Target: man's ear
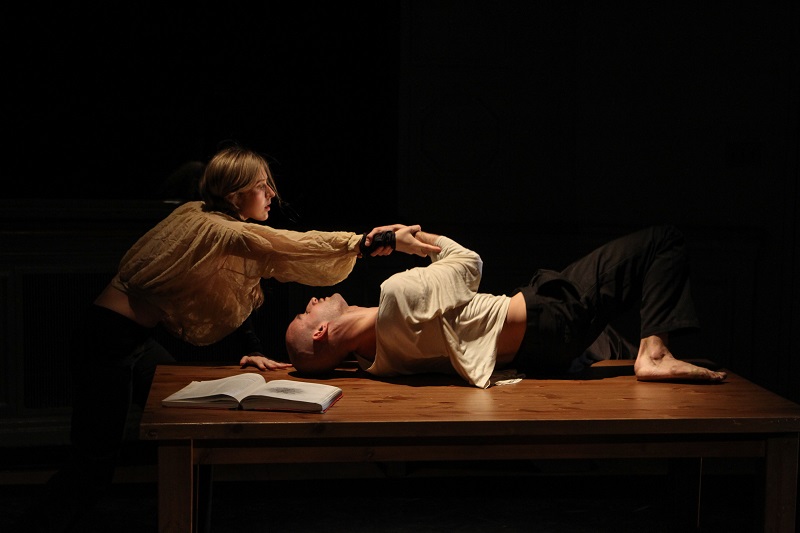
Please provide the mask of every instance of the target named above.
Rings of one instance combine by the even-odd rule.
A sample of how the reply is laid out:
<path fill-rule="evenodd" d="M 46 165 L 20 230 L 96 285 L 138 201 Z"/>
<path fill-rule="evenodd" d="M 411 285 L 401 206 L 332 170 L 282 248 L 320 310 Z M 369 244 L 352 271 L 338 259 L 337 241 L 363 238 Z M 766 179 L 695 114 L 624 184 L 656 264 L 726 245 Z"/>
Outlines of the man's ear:
<path fill-rule="evenodd" d="M 328 322 L 323 322 L 315 329 L 312 335 L 312 339 L 316 342 L 323 341 L 327 339 L 328 329 Z"/>

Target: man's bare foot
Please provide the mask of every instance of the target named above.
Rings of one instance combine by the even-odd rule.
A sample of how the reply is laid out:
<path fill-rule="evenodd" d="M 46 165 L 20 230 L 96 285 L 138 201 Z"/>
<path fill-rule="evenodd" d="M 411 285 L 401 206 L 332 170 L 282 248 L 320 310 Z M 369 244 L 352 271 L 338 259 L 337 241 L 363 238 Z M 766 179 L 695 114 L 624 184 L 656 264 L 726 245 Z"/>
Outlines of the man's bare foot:
<path fill-rule="evenodd" d="M 667 348 L 665 342 L 660 336 L 656 335 L 642 339 L 638 355 L 634 365 L 634 372 L 639 381 L 680 381 L 684 380 L 718 382 L 725 380 L 728 375 L 724 372 L 713 371 L 675 358 Z"/>

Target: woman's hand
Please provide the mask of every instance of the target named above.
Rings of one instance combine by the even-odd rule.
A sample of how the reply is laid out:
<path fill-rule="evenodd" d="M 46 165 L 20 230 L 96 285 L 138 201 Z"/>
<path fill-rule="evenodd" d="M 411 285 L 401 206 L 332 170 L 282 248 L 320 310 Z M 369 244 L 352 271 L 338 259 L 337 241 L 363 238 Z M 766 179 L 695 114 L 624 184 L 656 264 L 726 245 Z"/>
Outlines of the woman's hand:
<path fill-rule="evenodd" d="M 292 363 L 277 362 L 266 357 L 259 353 L 252 353 L 241 358 L 240 363 L 241 367 L 244 368 L 250 366 L 255 367 L 262 371 L 269 370 L 273 371 L 292 367 Z"/>
<path fill-rule="evenodd" d="M 366 235 L 365 246 L 369 246 L 372 242 L 373 237 L 378 234 L 387 231 L 393 231 L 395 234 L 395 249 L 404 253 L 413 254 L 425 257 L 431 253 L 437 253 L 441 251 L 441 248 L 433 244 L 438 235 L 426 233 L 424 239 L 415 236 L 419 233 L 421 234 L 421 225 L 416 225 L 408 226 L 400 224 L 395 224 L 375 228 Z M 388 245 L 374 250 L 371 256 L 388 255 L 393 251 Z"/>
<path fill-rule="evenodd" d="M 406 227 L 400 224 L 393 224 L 374 228 L 367 234 L 364 243 L 365 246 L 370 246 L 372 243 L 375 235 L 388 231 L 392 231 L 396 233 L 399 229 Z M 374 257 L 379 256 L 383 256 L 391 254 L 393 250 L 390 246 L 383 246 L 373 251 L 370 256 Z"/>

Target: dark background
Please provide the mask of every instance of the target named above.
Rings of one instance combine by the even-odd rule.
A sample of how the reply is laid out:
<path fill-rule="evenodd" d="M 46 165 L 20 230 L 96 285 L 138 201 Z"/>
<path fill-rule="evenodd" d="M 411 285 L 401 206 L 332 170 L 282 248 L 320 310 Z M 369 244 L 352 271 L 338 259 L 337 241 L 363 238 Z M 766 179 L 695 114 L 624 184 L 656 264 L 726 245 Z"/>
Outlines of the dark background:
<path fill-rule="evenodd" d="M 127 3 L 88 8 L 64 5 L 46 9 L 13 7 L 14 14 L 5 18 L 5 85 L 12 95 L 4 100 L 8 154 L 25 154 L 13 168 L 20 174 L 6 181 L 5 193 L 10 198 L 161 199 L 164 180 L 183 163 L 194 160 L 206 162 L 222 143 L 234 141 L 259 151 L 270 159 L 281 192 L 308 224 L 333 217 L 334 224 L 357 209 L 360 219 L 372 219 L 380 212 L 384 222 L 397 216 L 396 200 L 400 31 L 399 3 L 391 2 L 264 2 L 248 5 L 204 3 L 187 8 Z M 382 207 L 374 207 L 375 195 L 383 197 Z"/>
<path fill-rule="evenodd" d="M 268 223 L 280 228 L 361 230 L 398 221 L 449 234 L 480 252 L 485 260 L 484 291 L 509 291 L 537 267 L 559 268 L 608 238 L 654 223 L 674 223 L 684 230 L 698 265 L 698 310 L 708 329 L 699 352 L 797 401 L 799 366 L 793 337 L 798 330 L 798 8 L 792 3 L 750 4 L 434 1 L 398 0 L 375 2 L 313 2 L 207 3 L 182 8 L 134 3 L 95 6 L 2 7 L 3 80 L 4 226 L 14 235 L 63 223 L 60 216 L 95 235 L 105 227 L 127 229 L 119 247 L 103 249 L 117 260 L 128 244 L 169 210 L 152 206 L 177 194 L 163 189 L 168 176 L 186 161 L 206 161 L 223 142 L 236 141 L 268 156 L 287 209 L 273 209 Z M 295 302 L 272 306 L 282 316 Z M 16 312 L 13 287 L 6 313 Z M 386 270 L 407 266 L 396 258 Z M 142 212 L 134 225 L 126 217 Z"/>
<path fill-rule="evenodd" d="M 587 211 L 601 222 L 648 222 L 679 218 L 693 224 L 752 225 L 776 214 L 770 202 L 795 190 L 785 176 L 796 169 L 797 9 L 780 2 L 767 7 L 677 4 L 661 7 L 631 3 L 600 5 L 593 2 L 394 2 L 264 2 L 244 8 L 235 3 L 184 8 L 129 3 L 92 8 L 69 6 L 3 7 L 5 144 L 15 172 L 5 180 L 7 198 L 159 198 L 162 181 L 184 161 L 209 159 L 221 142 L 234 139 L 271 157 L 283 196 L 310 222 L 329 218 L 415 215 L 443 192 L 455 195 L 453 215 L 487 221 L 519 203 L 520 192 L 536 194 L 537 213 L 523 212 L 525 222 L 549 220 L 555 206 L 571 215 Z M 447 178 L 432 183 L 419 174 L 419 164 Z"/>

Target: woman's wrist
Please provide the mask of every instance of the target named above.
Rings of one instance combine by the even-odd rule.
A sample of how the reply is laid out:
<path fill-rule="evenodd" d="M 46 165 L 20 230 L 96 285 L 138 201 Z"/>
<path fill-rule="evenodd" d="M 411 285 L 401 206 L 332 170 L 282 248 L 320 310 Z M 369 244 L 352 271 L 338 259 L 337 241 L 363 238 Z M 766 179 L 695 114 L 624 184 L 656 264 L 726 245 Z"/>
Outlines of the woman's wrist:
<path fill-rule="evenodd" d="M 392 251 L 396 249 L 396 237 L 394 232 L 389 230 L 384 232 L 378 233 L 374 235 L 369 245 L 366 245 L 367 233 L 364 233 L 359 245 L 360 256 L 369 257 L 377 249 L 385 247 L 391 247 Z"/>

